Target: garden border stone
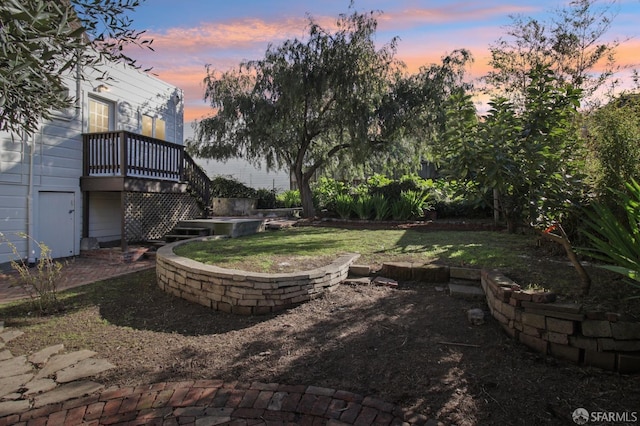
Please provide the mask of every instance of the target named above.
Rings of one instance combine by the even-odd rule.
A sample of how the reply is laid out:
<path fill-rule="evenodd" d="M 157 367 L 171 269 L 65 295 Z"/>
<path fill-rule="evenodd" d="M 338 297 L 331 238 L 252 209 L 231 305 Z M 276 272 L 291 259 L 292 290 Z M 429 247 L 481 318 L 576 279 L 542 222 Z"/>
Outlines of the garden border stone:
<path fill-rule="evenodd" d="M 174 242 L 159 249 L 156 256 L 156 272 L 159 287 L 166 292 L 194 303 L 200 304 L 219 311 L 243 315 L 266 314 L 283 310 L 318 297 L 327 291 L 331 291 L 347 278 L 350 266 L 359 258 L 360 254 L 349 254 L 341 255 L 331 264 L 312 270 L 277 274 L 250 272 L 209 265 L 190 259 L 176 255 L 173 249 L 188 242 L 214 240 L 220 238 L 213 236 Z"/>

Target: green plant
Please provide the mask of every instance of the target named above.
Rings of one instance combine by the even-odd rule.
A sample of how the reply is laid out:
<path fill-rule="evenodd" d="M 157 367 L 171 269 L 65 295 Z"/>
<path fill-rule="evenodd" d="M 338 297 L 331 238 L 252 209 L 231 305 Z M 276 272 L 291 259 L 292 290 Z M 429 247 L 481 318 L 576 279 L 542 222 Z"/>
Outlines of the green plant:
<path fill-rule="evenodd" d="M 268 189 L 263 188 L 256 190 L 257 202 L 257 209 L 272 209 L 276 208 L 276 192 L 272 189 Z"/>
<path fill-rule="evenodd" d="M 301 206 L 301 199 L 299 190 L 289 190 L 277 195 L 276 199 L 277 199 L 279 205 L 286 208 L 297 207 Z"/>
<path fill-rule="evenodd" d="M 430 207 L 427 202 L 429 195 L 426 191 L 417 191 L 409 190 L 407 191 L 402 191 L 399 198 L 391 207 L 391 213 L 394 220 L 406 220 L 423 216 L 423 210 Z"/>
<path fill-rule="evenodd" d="M 381 174 L 375 174 L 373 175 L 367 179 L 367 184 L 370 188 L 374 188 L 386 186 L 392 182 L 393 181 L 386 176 Z"/>
<path fill-rule="evenodd" d="M 334 212 L 336 211 L 336 199 L 339 194 L 348 194 L 349 191 L 345 183 L 331 178 L 321 177 L 315 184 L 313 188 L 313 198 L 317 209 L 325 209 Z"/>
<path fill-rule="evenodd" d="M 47 312 L 51 310 L 55 310 L 58 306 L 57 291 L 57 284 L 60 279 L 63 266 L 61 262 L 55 261 L 51 256 L 51 249 L 43 243 L 35 240 L 31 237 L 23 233 L 17 233 L 18 237 L 34 241 L 40 252 L 40 257 L 37 261 L 35 267 L 30 267 L 28 263 L 19 253 L 17 246 L 2 233 L 0 233 L 0 243 L 4 242 L 9 247 L 16 258 L 10 262 L 11 267 L 19 274 L 12 284 L 21 287 L 28 295 L 34 307 L 41 312 Z"/>
<path fill-rule="evenodd" d="M 582 252 L 594 258 L 609 263 L 600 267 L 623 275 L 633 281 L 625 281 L 636 287 L 640 287 L 640 184 L 633 179 L 627 186 L 628 193 L 617 192 L 627 217 L 623 220 L 619 219 L 611 208 L 605 204 L 594 203 L 591 210 L 585 210 L 586 216 L 584 234 L 592 244 L 592 248 L 581 249 Z"/>
<path fill-rule="evenodd" d="M 352 197 L 348 194 L 338 194 L 335 198 L 336 213 L 338 214 L 340 218 L 344 219 L 348 219 L 351 215 L 353 208 L 354 202 Z"/>
<path fill-rule="evenodd" d="M 211 190 L 212 196 L 222 198 L 257 198 L 257 194 L 256 190 L 247 186 L 235 179 L 231 178 L 226 178 L 222 176 L 216 176 L 212 181 Z"/>
<path fill-rule="evenodd" d="M 361 194 L 354 200 L 353 205 L 353 210 L 356 215 L 359 219 L 366 220 L 371 218 L 374 208 L 374 204 L 371 195 L 367 194 Z"/>
<path fill-rule="evenodd" d="M 385 197 L 381 194 L 376 194 L 371 197 L 374 213 L 374 220 L 381 221 L 387 219 L 391 213 L 391 207 L 389 203 Z"/>

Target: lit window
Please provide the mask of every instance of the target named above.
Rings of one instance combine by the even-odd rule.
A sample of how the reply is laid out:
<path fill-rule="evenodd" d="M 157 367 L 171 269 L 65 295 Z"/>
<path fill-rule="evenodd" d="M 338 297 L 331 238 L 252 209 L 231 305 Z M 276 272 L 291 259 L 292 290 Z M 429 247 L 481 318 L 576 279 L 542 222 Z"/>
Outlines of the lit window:
<path fill-rule="evenodd" d="M 89 128 L 89 132 L 107 132 L 113 130 L 114 107 L 112 103 L 106 101 L 95 99 L 89 99 L 89 115 L 88 120 Z"/>
<path fill-rule="evenodd" d="M 166 136 L 165 128 L 166 126 L 164 120 L 147 115 L 142 115 L 141 130 L 142 135 L 153 137 L 160 139 L 165 140 Z"/>
<path fill-rule="evenodd" d="M 153 118 L 147 115 L 143 115 L 142 118 L 142 127 L 141 131 L 142 135 L 148 136 L 151 137 L 153 136 Z"/>
<path fill-rule="evenodd" d="M 155 137 L 159 139 L 165 140 L 165 121 L 159 118 L 155 120 Z"/>

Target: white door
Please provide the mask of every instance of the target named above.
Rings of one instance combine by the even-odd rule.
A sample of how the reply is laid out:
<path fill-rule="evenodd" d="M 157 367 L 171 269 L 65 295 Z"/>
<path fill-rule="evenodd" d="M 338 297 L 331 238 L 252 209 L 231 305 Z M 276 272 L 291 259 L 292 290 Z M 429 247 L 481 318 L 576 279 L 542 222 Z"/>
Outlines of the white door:
<path fill-rule="evenodd" d="M 51 249 L 51 254 L 53 258 L 67 257 L 75 255 L 75 195 L 71 192 L 39 192 L 39 214 L 38 241 L 43 243 Z"/>

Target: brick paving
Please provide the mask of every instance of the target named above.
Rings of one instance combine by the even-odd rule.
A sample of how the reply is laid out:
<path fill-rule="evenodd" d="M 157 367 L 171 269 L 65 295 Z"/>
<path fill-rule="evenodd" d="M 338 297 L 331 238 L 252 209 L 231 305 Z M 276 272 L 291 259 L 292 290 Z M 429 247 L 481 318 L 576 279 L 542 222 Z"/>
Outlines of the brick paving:
<path fill-rule="evenodd" d="M 286 385 L 270 383 L 240 383 L 215 380 L 196 380 L 198 381 L 167 382 L 135 387 L 113 387 L 100 393 L 45 406 L 40 408 L 0 418 L 0 426 L 18 425 L 234 425 L 437 425 L 437 422 L 377 399 L 343 391 L 313 386 Z"/>
<path fill-rule="evenodd" d="M 72 288 L 102 280 L 119 276 L 155 267 L 155 259 L 150 259 L 142 258 L 135 262 L 125 263 L 120 262 L 119 259 L 108 259 L 76 257 L 66 260 L 61 260 L 64 264 L 62 271 L 62 277 L 58 286 L 59 291 Z M 28 297 L 27 293 L 19 286 L 12 285 L 12 279 L 16 274 L 11 271 L 4 271 L 0 270 L 0 303 L 23 299 Z"/>

